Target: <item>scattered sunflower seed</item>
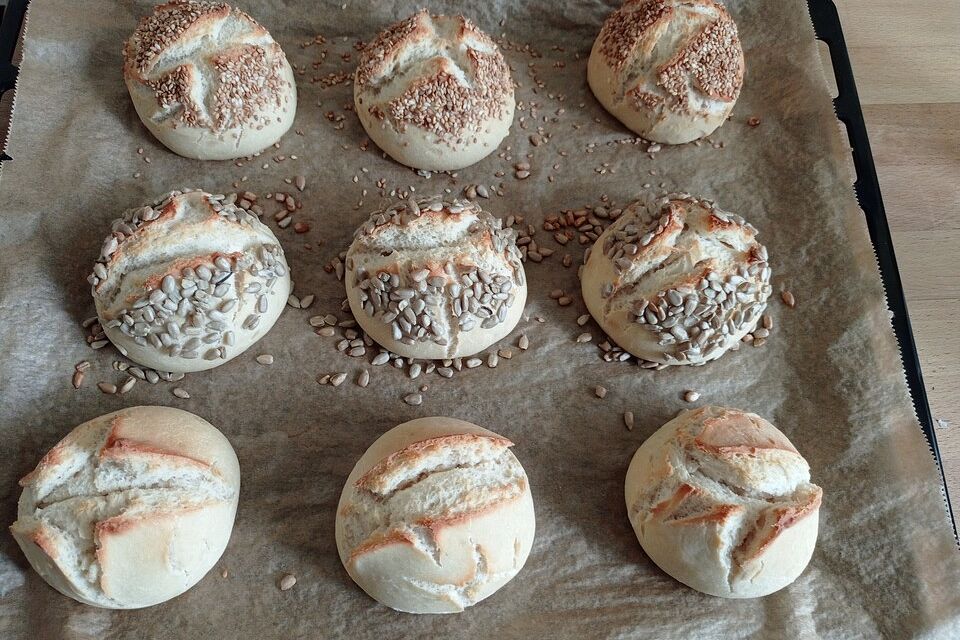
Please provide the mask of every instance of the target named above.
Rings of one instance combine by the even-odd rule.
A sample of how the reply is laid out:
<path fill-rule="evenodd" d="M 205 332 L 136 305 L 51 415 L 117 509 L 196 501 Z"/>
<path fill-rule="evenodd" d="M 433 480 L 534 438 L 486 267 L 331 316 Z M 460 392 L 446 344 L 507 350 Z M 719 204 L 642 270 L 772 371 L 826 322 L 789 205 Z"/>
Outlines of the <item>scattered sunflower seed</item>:
<path fill-rule="evenodd" d="M 179 398 L 184 399 L 190 399 L 190 394 L 185 390 L 179 387 L 177 387 L 172 390 L 173 395 Z"/>
<path fill-rule="evenodd" d="M 274 362 L 274 357 L 270 354 L 261 354 L 256 357 L 257 362 L 262 365 L 272 365 Z"/>
<path fill-rule="evenodd" d="M 295 575 L 291 574 L 284 574 L 280 580 L 278 586 L 281 591 L 286 591 L 291 589 L 296 584 L 297 580 Z"/>
<path fill-rule="evenodd" d="M 701 395 L 700 393 L 694 390 L 687 390 L 684 394 L 683 398 L 687 402 L 691 402 L 689 403 L 695 402 L 700 399 Z"/>
<path fill-rule="evenodd" d="M 137 378 L 131 376 L 118 388 L 117 392 L 120 394 L 124 394 L 130 391 L 133 387 L 137 381 Z"/>
<path fill-rule="evenodd" d="M 589 322 L 590 316 L 589 314 L 584 314 L 580 316 L 579 316 L 577 320 L 577 324 L 582 327 L 583 326 L 588 322 Z"/>
<path fill-rule="evenodd" d="M 326 323 L 324 316 L 320 315 L 310 317 L 309 322 L 310 326 L 315 327 L 325 327 Z"/>
<path fill-rule="evenodd" d="M 557 301 L 560 306 L 566 306 L 570 305 L 573 301 L 571 297 L 567 296 L 562 296 L 564 297 L 560 297 Z"/>
<path fill-rule="evenodd" d="M 369 383 L 370 379 L 370 375 L 368 370 L 364 369 L 360 373 L 357 379 L 357 385 L 363 388 L 367 387 Z"/>
<path fill-rule="evenodd" d="M 100 382 L 96 384 L 102 392 L 106 394 L 114 394 L 117 392 L 117 388 L 115 384 L 104 382 Z"/>
<path fill-rule="evenodd" d="M 597 386 L 595 389 L 595 394 L 597 398 L 604 399 L 607 394 L 607 390 L 605 387 L 601 386 Z"/>
<path fill-rule="evenodd" d="M 412 393 L 405 396 L 403 400 L 407 405 L 416 406 L 422 404 L 423 399 L 421 393 Z"/>
<path fill-rule="evenodd" d="M 76 370 L 72 377 L 72 385 L 75 389 L 79 389 L 84 379 L 85 375 L 83 370 Z"/>
<path fill-rule="evenodd" d="M 501 357 L 505 359 L 511 359 L 513 354 L 511 349 L 504 348 L 503 349 L 499 349 L 497 353 Z"/>
<path fill-rule="evenodd" d="M 309 294 L 303 297 L 300 301 L 300 308 L 305 309 L 309 308 L 313 303 L 315 299 L 315 294 Z"/>
<path fill-rule="evenodd" d="M 344 372 L 340 372 L 332 375 L 329 380 L 330 384 L 336 387 L 340 386 L 347 378 L 347 374 Z"/>
<path fill-rule="evenodd" d="M 582 333 L 576 337 L 576 343 L 586 343 L 592 341 L 592 335 L 589 333 Z"/>
<path fill-rule="evenodd" d="M 790 309 L 795 308 L 796 302 L 794 295 L 790 291 L 784 290 L 786 291 L 781 292 L 781 298 L 784 304 L 786 304 Z"/>
<path fill-rule="evenodd" d="M 499 364 L 499 358 L 498 353 L 494 352 L 489 354 L 487 362 L 488 367 L 494 368 Z"/>
<path fill-rule="evenodd" d="M 627 429 L 632 431 L 634 424 L 634 417 L 633 412 L 629 411 L 625 411 L 623 415 L 623 420 L 625 425 Z"/>
<path fill-rule="evenodd" d="M 333 337 L 336 332 L 334 328 L 329 326 L 320 328 L 317 332 L 317 334 L 323 337 Z"/>
<path fill-rule="evenodd" d="M 527 350 L 529 347 L 529 339 L 526 334 L 522 334 L 518 341 L 518 347 L 522 350 Z"/>
<path fill-rule="evenodd" d="M 437 373 L 443 377 L 448 378 L 452 378 L 454 374 L 453 368 L 448 367 L 438 367 L 436 370 Z"/>

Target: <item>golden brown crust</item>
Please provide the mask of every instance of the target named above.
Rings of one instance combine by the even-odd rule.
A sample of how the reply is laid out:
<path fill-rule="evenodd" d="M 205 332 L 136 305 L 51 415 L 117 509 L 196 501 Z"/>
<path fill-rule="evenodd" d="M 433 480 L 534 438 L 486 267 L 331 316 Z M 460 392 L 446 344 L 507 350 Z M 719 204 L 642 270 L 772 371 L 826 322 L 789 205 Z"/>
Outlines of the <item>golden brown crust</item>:
<path fill-rule="evenodd" d="M 722 457 L 745 453 L 754 454 L 764 450 L 783 451 L 799 455 L 792 443 L 780 432 L 764 421 L 759 420 L 755 415 L 725 409 L 720 415 L 704 419 L 702 430 L 694 439 L 694 445 L 701 450 Z"/>
<path fill-rule="evenodd" d="M 738 564 L 742 565 L 757 559 L 787 530 L 818 511 L 822 501 L 822 491 L 821 487 L 815 487 L 815 491 L 811 492 L 806 501 L 792 505 L 765 510 L 734 552 L 734 559 Z"/>
<path fill-rule="evenodd" d="M 403 466 L 411 464 L 422 458 L 442 451 L 448 447 L 455 447 L 468 446 L 484 442 L 488 442 L 494 446 L 505 449 L 514 445 L 508 439 L 498 436 L 465 433 L 434 437 L 412 443 L 382 459 L 356 481 L 355 485 L 358 489 L 375 492 L 378 484 L 383 480 L 384 476 L 398 466 Z"/>

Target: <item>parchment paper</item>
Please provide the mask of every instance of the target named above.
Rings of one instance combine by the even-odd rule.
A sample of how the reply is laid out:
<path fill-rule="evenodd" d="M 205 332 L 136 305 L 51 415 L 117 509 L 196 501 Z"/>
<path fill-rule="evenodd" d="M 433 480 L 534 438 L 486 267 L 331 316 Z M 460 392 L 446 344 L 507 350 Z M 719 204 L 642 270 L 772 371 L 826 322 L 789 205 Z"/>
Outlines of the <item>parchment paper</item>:
<path fill-rule="evenodd" d="M 853 195 L 843 139 L 831 109 L 804 1 L 730 2 L 747 53 L 747 83 L 731 120 L 704 145 L 665 149 L 651 159 L 626 131 L 600 108 L 585 85 L 585 61 L 611 2 L 429 2 L 432 11 L 465 11 L 494 36 L 504 33 L 522 107 L 503 151 L 457 174 L 422 177 L 361 146 L 366 137 L 352 111 L 352 86 L 312 81 L 355 68 L 354 43 L 413 10 L 418 3 L 282 0 L 241 3 L 273 32 L 301 73 L 297 123 L 278 148 L 247 164 L 183 160 L 162 148 L 139 123 L 120 77 L 120 49 L 148 2 L 40 0 L 32 2 L 8 154 L 0 185 L 0 380 L 0 522 L 15 520 L 18 480 L 73 426 L 108 411 L 139 404 L 173 405 L 193 411 L 220 427 L 237 449 L 243 473 L 241 502 L 231 543 L 215 569 L 184 596 L 142 611 L 115 612 L 85 607 L 54 592 L 32 571 L 10 535 L 0 535 L 0 634 L 3 638 L 630 637 L 960 638 L 960 569 L 934 464 L 912 411 L 866 227 Z M 306 324 L 312 314 L 341 313 L 342 285 L 322 269 L 342 248 L 369 211 L 387 202 L 375 183 L 382 178 L 387 186 L 426 194 L 476 183 L 503 185 L 504 194 L 481 202 L 496 215 L 522 214 L 539 229 L 543 216 L 608 200 L 622 206 L 649 183 L 712 197 L 757 225 L 771 256 L 776 286 L 787 286 L 799 300 L 794 311 L 771 299 L 776 328 L 765 347 L 746 347 L 705 367 L 651 371 L 599 360 L 599 328 L 574 324 L 583 309 L 575 269 L 560 265 L 565 252 L 580 260 L 582 245 L 557 246 L 540 230 L 536 241 L 558 252 L 540 264 L 528 263 L 528 315 L 504 346 L 526 332 L 532 347 L 492 370 L 484 366 L 444 380 L 435 374 L 411 382 L 403 371 L 346 358 Z M 307 234 L 278 230 L 300 295 L 317 294 L 311 310 L 287 309 L 272 332 L 246 354 L 224 366 L 180 381 L 193 399 L 174 398 L 171 384 L 138 384 L 125 396 L 104 396 L 94 382 L 124 380 L 110 365 L 121 357 L 112 348 L 91 352 L 79 323 L 94 311 L 85 278 L 110 222 L 121 210 L 183 185 L 227 193 L 242 179 L 241 187 L 261 194 L 282 189 L 304 200 L 296 219 L 311 223 Z M 345 478 L 362 451 L 382 432 L 410 418 L 440 414 L 471 420 L 513 439 L 535 495 L 539 532 L 525 570 L 493 597 L 457 616 L 401 615 L 377 604 L 353 585 L 339 563 L 334 542 L 335 507 Z M 643 555 L 626 517 L 621 482 L 638 444 L 682 408 L 685 389 L 698 389 L 706 402 L 750 409 L 774 421 L 806 456 L 824 493 L 819 544 L 808 569 L 791 587 L 761 600 L 729 601 L 698 594 L 667 577 Z M 70 387 L 73 365 L 84 358 L 94 363 L 81 390 Z M 340 388 L 317 385 L 316 375 L 341 371 L 351 376 Z M 400 397 L 429 383 L 422 407 L 407 406 Z M 547 296 L 556 287 L 574 295 L 575 304 L 562 308 Z M 299 578 L 294 589 L 281 593 L 276 582 L 288 570 Z M 515 181 L 511 164 L 529 160 L 531 178 Z M 352 384 L 362 365 L 374 374 L 369 389 Z M 297 174 L 308 178 L 302 195 L 282 180 Z M 536 148 L 527 140 L 539 125 L 551 138 Z M 625 409 L 637 415 L 633 432 L 623 427 Z M 595 335 L 592 345 L 573 342 L 584 329 Z M 272 367 L 253 361 L 262 352 L 277 357 Z M 610 390 L 604 401 L 593 396 L 598 383 Z M 300 47 L 321 33 L 326 44 Z"/>

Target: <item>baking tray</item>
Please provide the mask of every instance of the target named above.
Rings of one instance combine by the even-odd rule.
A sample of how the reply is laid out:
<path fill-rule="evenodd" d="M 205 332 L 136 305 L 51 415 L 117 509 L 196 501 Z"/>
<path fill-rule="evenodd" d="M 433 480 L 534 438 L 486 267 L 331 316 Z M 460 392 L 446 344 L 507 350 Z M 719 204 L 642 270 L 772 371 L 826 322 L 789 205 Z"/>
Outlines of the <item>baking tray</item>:
<path fill-rule="evenodd" d="M 854 189 L 865 218 L 877 260 L 896 339 L 899 344 L 904 372 L 919 423 L 939 470 L 946 509 L 953 527 L 955 539 L 960 540 L 946 485 L 942 462 L 903 290 L 862 111 L 837 9 L 832 0 L 806 0 L 817 38 L 828 46 L 839 95 L 833 101 L 837 117 L 845 126 L 852 151 L 856 177 Z M 15 88 L 18 67 L 13 62 L 29 0 L 8 0 L 6 7 L 0 7 L 0 95 Z M 13 160 L 4 153 L 0 158 L 0 163 Z"/>

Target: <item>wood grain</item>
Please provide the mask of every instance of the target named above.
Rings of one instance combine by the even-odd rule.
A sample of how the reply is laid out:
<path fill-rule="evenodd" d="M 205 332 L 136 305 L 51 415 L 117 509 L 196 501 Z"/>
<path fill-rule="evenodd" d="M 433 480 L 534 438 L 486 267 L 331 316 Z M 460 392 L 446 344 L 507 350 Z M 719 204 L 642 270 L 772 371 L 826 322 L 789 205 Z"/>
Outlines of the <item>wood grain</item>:
<path fill-rule="evenodd" d="M 954 511 L 960 515 L 960 337 L 956 327 L 960 312 L 960 71 L 960 0 L 836 0 L 853 66 L 899 264 L 933 417 L 944 422 L 936 429 Z"/>
<path fill-rule="evenodd" d="M 855 74 L 908 303 L 930 403 L 935 420 L 942 421 L 937 430 L 952 507 L 960 515 L 960 333 L 957 328 L 960 311 L 960 71 L 960 0 L 836 0 Z M 9 94 L 0 106 L 0 138 L 6 138 Z"/>

